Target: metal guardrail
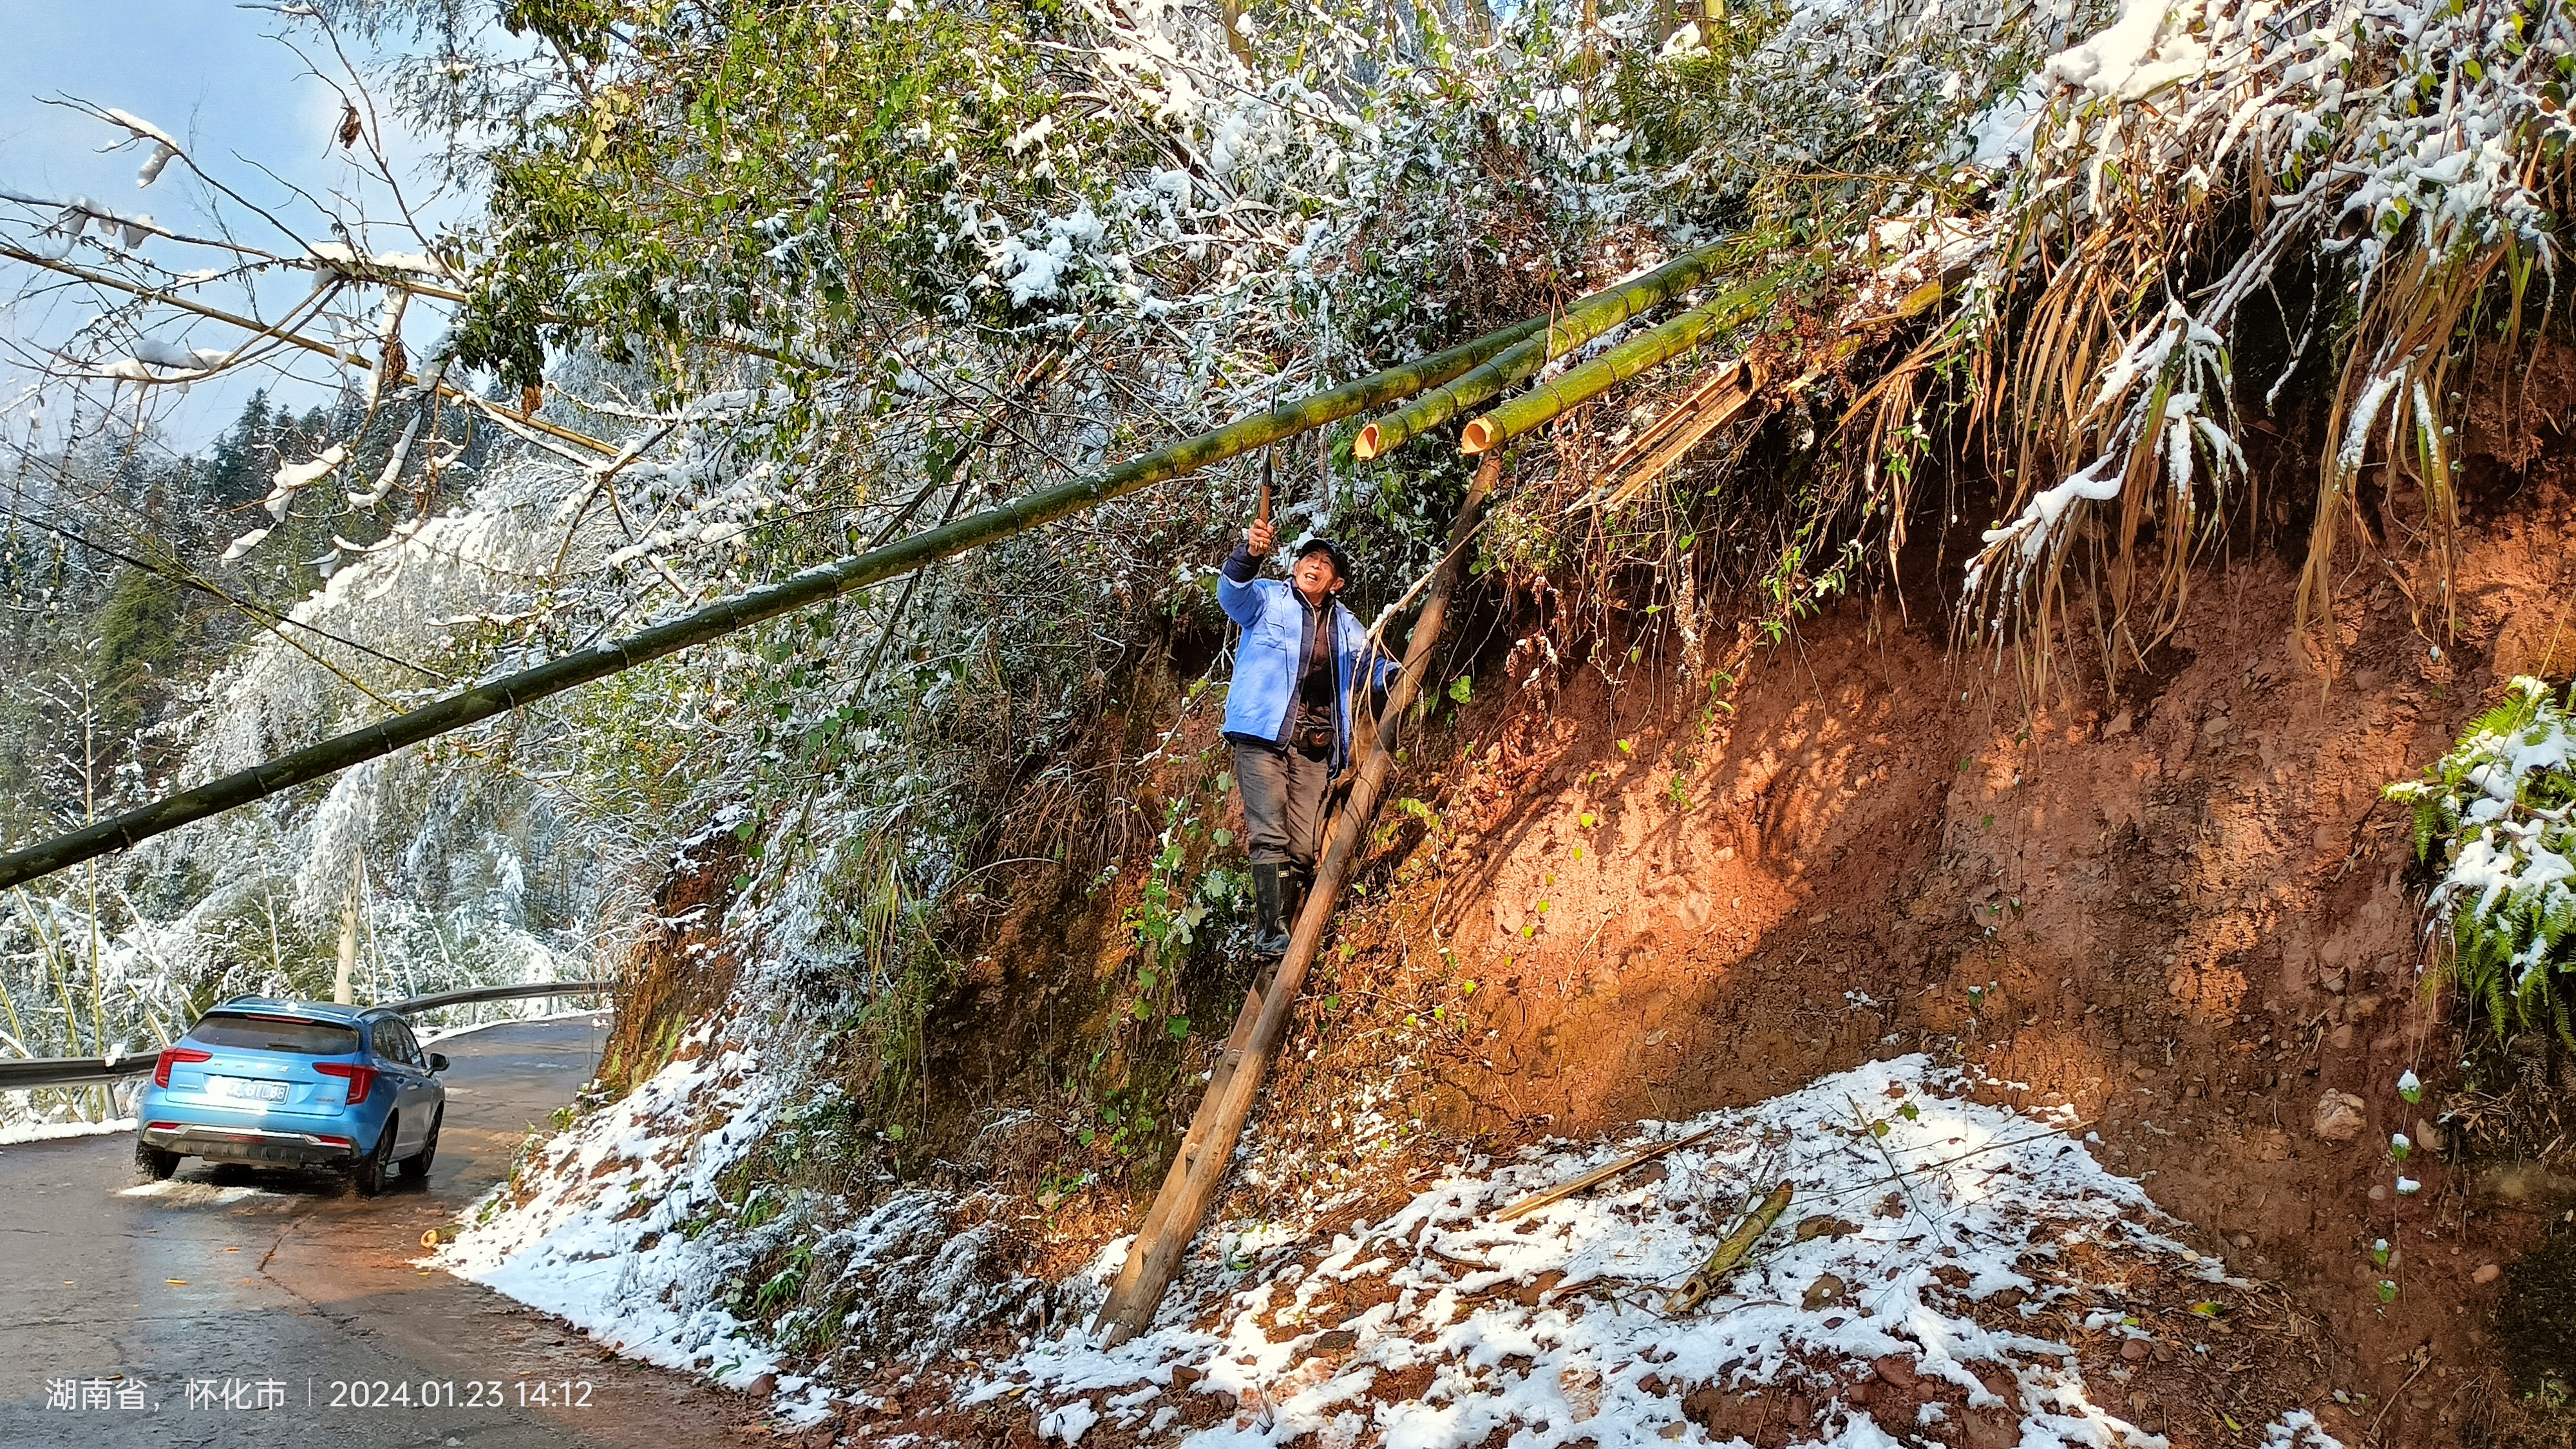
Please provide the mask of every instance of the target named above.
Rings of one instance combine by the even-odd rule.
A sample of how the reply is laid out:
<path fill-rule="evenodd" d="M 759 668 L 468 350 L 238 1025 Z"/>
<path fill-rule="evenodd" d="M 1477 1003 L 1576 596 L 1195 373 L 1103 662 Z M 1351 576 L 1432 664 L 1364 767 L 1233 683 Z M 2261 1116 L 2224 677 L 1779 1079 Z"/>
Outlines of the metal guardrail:
<path fill-rule="evenodd" d="M 103 1057 L 46 1058 L 0 1061 L 0 1091 L 105 1084 L 154 1070 L 158 1050 L 111 1060 Z"/>
<path fill-rule="evenodd" d="M 558 982 L 529 985 L 476 988 L 420 996 L 386 1004 L 393 1010 L 407 1015 L 452 1006 L 502 1000 L 560 996 L 612 994 L 617 987 L 613 982 Z"/>
<path fill-rule="evenodd" d="M 159 1052 L 155 1050 L 115 1058 L 83 1057 L 0 1060 L 0 1091 L 107 1084 L 154 1070 Z M 407 1015 L 452 1006 L 502 1000 L 614 993 L 614 982 L 559 982 L 530 985 L 478 988 L 425 995 L 385 1004 L 390 1010 Z"/>

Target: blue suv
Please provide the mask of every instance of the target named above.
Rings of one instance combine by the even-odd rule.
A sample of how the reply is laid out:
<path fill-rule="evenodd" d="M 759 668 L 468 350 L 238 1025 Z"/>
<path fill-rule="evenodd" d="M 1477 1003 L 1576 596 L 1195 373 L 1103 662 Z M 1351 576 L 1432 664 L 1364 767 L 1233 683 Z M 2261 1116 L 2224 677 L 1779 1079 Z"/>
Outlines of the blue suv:
<path fill-rule="evenodd" d="M 158 1057 L 152 1081 L 137 1106 L 139 1131 L 135 1155 L 140 1176 L 166 1180 L 186 1155 L 213 1161 L 283 1166 L 321 1166 L 348 1170 L 361 1194 L 380 1194 L 397 1173 L 406 1181 L 425 1182 L 437 1148 L 445 1091 L 436 1075 L 450 1065 L 444 1055 L 423 1052 L 406 1022 L 388 1008 L 239 997 L 218 1005 Z"/>

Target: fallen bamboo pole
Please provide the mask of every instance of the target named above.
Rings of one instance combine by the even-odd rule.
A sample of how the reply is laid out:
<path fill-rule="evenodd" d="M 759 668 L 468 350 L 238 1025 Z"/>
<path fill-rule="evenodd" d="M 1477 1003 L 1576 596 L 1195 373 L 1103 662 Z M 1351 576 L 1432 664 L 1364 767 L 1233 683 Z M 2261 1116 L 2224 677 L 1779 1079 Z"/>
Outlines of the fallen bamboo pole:
<path fill-rule="evenodd" d="M 1093 1325 L 1114 1346 L 1147 1328 L 1178 1270 L 1182 1256 L 1209 1209 L 1273 1056 L 1393 763 L 1392 739 L 1398 722 L 1417 695 L 1452 592 L 1466 562 L 1464 544 L 1472 533 L 1477 513 L 1499 473 L 1499 454 L 1479 467 L 1453 526 L 1449 545 L 1408 643 L 1404 665 L 1360 761 L 1349 793 L 1336 816 L 1287 950 L 1266 983 L 1255 983 L 1154 1202 Z"/>
<path fill-rule="evenodd" d="M 1529 378 L 1548 363 L 1623 322 L 1691 289 L 1741 244 L 1731 241 L 1697 249 L 1641 276 L 1590 295 L 1571 305 L 1542 336 L 1531 337 L 1443 386 L 1430 389 L 1400 409 L 1365 426 L 1353 441 L 1353 455 L 1364 462 L 1388 452 L 1423 432 Z"/>
<path fill-rule="evenodd" d="M 1652 1146 L 1562 1184 L 1521 1198 L 1495 1215 L 1495 1222 L 1508 1222 L 1575 1195 L 1619 1176 L 1639 1166 L 1705 1140 L 1719 1129 L 1713 1126 L 1682 1137 Z"/>
<path fill-rule="evenodd" d="M 1532 320 L 1170 445 L 1093 477 L 1077 480 L 717 602 L 618 640 L 548 661 L 0 857 L 0 889 L 16 885 L 508 711 L 545 697 L 871 585 L 1280 440 L 1312 430 L 1447 381 L 1538 330 L 1543 319 Z"/>
<path fill-rule="evenodd" d="M 1566 410 L 1697 346 L 1702 340 L 1735 327 L 1765 306 L 1778 289 L 1776 280 L 1766 279 L 1728 292 L 1604 353 L 1600 356 L 1497 407 L 1470 423 L 1461 436 L 1461 452 L 1478 455 L 1540 427 Z"/>

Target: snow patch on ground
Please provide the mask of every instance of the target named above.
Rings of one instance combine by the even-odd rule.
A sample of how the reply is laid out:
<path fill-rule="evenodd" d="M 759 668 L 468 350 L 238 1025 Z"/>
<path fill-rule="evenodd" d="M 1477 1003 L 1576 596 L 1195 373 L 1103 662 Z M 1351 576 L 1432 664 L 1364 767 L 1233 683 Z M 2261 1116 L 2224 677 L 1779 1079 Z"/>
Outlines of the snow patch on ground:
<path fill-rule="evenodd" d="M 237 1184 L 223 1185 L 174 1178 L 135 1185 L 121 1190 L 121 1196 L 163 1199 L 176 1206 L 223 1206 L 255 1198 L 274 1198 L 284 1196 L 258 1187 Z"/>
<path fill-rule="evenodd" d="M 1500 1167 L 1482 1159 L 1456 1164 L 1389 1216 L 1341 1228 L 1205 1233 L 1154 1330 L 1116 1349 L 1081 1331 L 1035 1345 L 959 1386 L 959 1407 L 1024 1402 L 1042 1434 L 1072 1445 L 1099 1422 L 1154 1433 L 1194 1394 L 1229 1394 L 1237 1408 L 1182 1441 L 1201 1446 L 1283 1445 L 1311 1433 L 1321 1442 L 1454 1449 L 1507 1437 L 1523 1449 L 1719 1441 L 1684 1404 L 1694 1390 L 1800 1389 L 1818 1403 L 1811 1444 L 1875 1446 L 1892 1440 L 1843 1390 L 1886 1364 L 1942 1401 L 1924 1411 L 2005 1415 L 2023 1445 L 2162 1445 L 2162 1439 L 2123 1419 L 2087 1379 L 2051 1308 L 2121 1302 L 2124 1283 L 2091 1272 L 2152 1258 L 2169 1274 L 2249 1288 L 2181 1245 L 2138 1184 L 2106 1171 L 2060 1123 L 1966 1100 L 1964 1079 L 1917 1056 L 1864 1065 L 1747 1109 L 1641 1128 L 1628 1142 L 1550 1145 Z M 1754 1197 L 1783 1182 L 1794 1195 L 1755 1253 L 1694 1313 L 1666 1316 L 1667 1295 L 1698 1267 Z M 1507 1204 L 1651 1145 L 1706 1128 L 1712 1136 L 1626 1177 L 1506 1223 L 1495 1218 Z M 2143 1336 L 2116 1308 L 2087 1314 L 2117 1335 Z M 1397 1376 L 1424 1386 L 1380 1399 L 1372 1386 Z"/>
<path fill-rule="evenodd" d="M 1098 1432 L 1208 1449 L 1315 1443 L 1453 1449 L 1506 1438 L 1523 1449 L 1731 1442 L 1724 1405 L 1767 1393 L 1812 1415 L 1796 1442 L 1853 1449 L 1889 1444 L 1888 1415 L 1911 1427 L 1976 1418 L 2023 1445 L 2161 1449 L 2165 1440 L 2123 1416 L 2134 1383 L 2096 1384 L 2077 1353 L 2081 1338 L 2104 1374 L 2103 1341 L 2191 1349 L 2134 1285 L 2141 1272 L 2223 1304 L 2255 1286 L 2183 1246 L 2140 1187 L 2094 1161 L 2068 1108 L 2021 1112 L 1971 1101 L 1969 1078 L 1917 1055 L 1864 1065 L 1748 1108 L 1640 1126 L 1625 1141 L 1551 1142 L 1499 1163 L 1485 1156 L 1451 1162 L 1389 1211 L 1323 1177 L 1287 1217 L 1221 1224 L 1201 1234 L 1153 1330 L 1114 1349 L 1084 1328 L 1130 1245 L 1120 1238 L 1051 1286 L 1001 1269 L 1007 1201 L 909 1188 L 856 1212 L 841 1198 L 787 1195 L 766 1213 L 721 1200 L 717 1180 L 767 1133 L 792 1126 L 799 1111 L 755 1054 L 701 1038 L 631 1096 L 562 1132 L 478 1210 L 443 1265 L 570 1322 L 619 1352 L 745 1389 L 769 1374 L 772 1418 L 802 1428 L 842 1413 L 906 1415 L 872 1385 L 843 1385 L 773 1346 L 810 1328 L 795 1313 L 833 1312 L 837 1363 L 941 1382 L 948 1414 L 1025 1416 L 1041 1437 L 1071 1446 Z M 1790 1205 L 1695 1312 L 1670 1312 L 1671 1296 L 1760 1196 L 1786 1183 Z M 1705 1130 L 1707 1136 L 1602 1185 L 1506 1222 L 1501 1209 L 1648 1147 Z M 788 1245 L 806 1278 L 799 1309 L 765 1329 L 740 1311 Z M 1016 1314 L 1023 1331 L 1070 1324 L 983 1362 L 965 1346 Z M 2334 1446 L 2314 1419 L 2292 1409 L 2269 1426 L 2276 1449 Z M 871 1426 L 873 1443 L 940 1442 L 940 1428 L 897 1421 Z M 1245 1163 L 1283 1182 L 1290 1163 L 1256 1149 Z M 1375 1138 L 1390 1124 L 1361 1108 L 1342 1127 Z"/>
<path fill-rule="evenodd" d="M 773 1343 L 813 1329 L 836 1343 L 872 1346 L 887 1357 L 932 1353 L 1011 1314 L 1045 1285 L 996 1266 L 1005 1253 L 996 1199 L 910 1188 L 871 1204 L 768 1184 L 728 1201 L 719 1184 L 744 1155 L 774 1130 L 792 1130 L 824 1094 L 749 1048 L 728 1048 L 699 1033 L 676 1059 L 624 1099 L 578 1121 L 536 1150 L 524 1167 L 464 1215 L 467 1225 L 444 1254 L 422 1259 L 563 1319 L 622 1354 L 742 1389 L 775 1375 L 771 1414 L 792 1426 L 816 1423 L 834 1410 L 835 1386 L 789 1372 Z M 792 1274 L 782 1299 L 800 1305 L 765 1326 L 742 1311 Z"/>
<path fill-rule="evenodd" d="M 756 1052 L 715 1047 L 701 1033 L 672 1061 L 624 1099 L 582 1119 L 541 1147 L 530 1161 L 465 1214 L 468 1226 L 440 1261 L 453 1272 L 564 1319 L 622 1354 L 674 1369 L 701 1371 L 736 1390 L 778 1367 L 776 1359 L 718 1299 L 743 1250 L 738 1237 L 704 1231 L 722 1211 L 716 1180 L 764 1131 L 782 1105 L 781 1077 L 763 1072 Z M 514 1205 L 514 1184 L 533 1185 L 530 1195 Z"/>
<path fill-rule="evenodd" d="M 2341 1442 L 2326 1432 L 2310 1412 L 2303 1410 L 2292 1410 L 2266 1427 L 2263 1449 L 2343 1449 Z"/>
<path fill-rule="evenodd" d="M 601 1008 L 589 1008 L 502 1018 L 453 1027 L 416 1030 L 416 1039 L 425 1046 L 500 1027 L 549 1022 L 587 1020 L 604 1027 L 608 1021 L 609 1011 Z"/>
<path fill-rule="evenodd" d="M 18 1123 L 0 1127 L 0 1145 L 54 1140 L 132 1132 L 137 1128 L 137 1118 L 126 1117 L 109 1121 L 87 1122 Z"/>

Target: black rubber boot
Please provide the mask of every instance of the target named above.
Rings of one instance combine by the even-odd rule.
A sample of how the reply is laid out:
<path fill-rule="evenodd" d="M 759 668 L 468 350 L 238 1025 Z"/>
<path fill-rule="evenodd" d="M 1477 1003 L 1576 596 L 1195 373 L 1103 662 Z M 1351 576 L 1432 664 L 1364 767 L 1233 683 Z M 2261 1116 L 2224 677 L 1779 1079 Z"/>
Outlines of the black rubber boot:
<path fill-rule="evenodd" d="M 1255 864 L 1251 866 L 1257 918 L 1255 952 L 1270 957 L 1285 955 L 1290 940 L 1284 926 L 1282 867 L 1276 864 Z"/>

